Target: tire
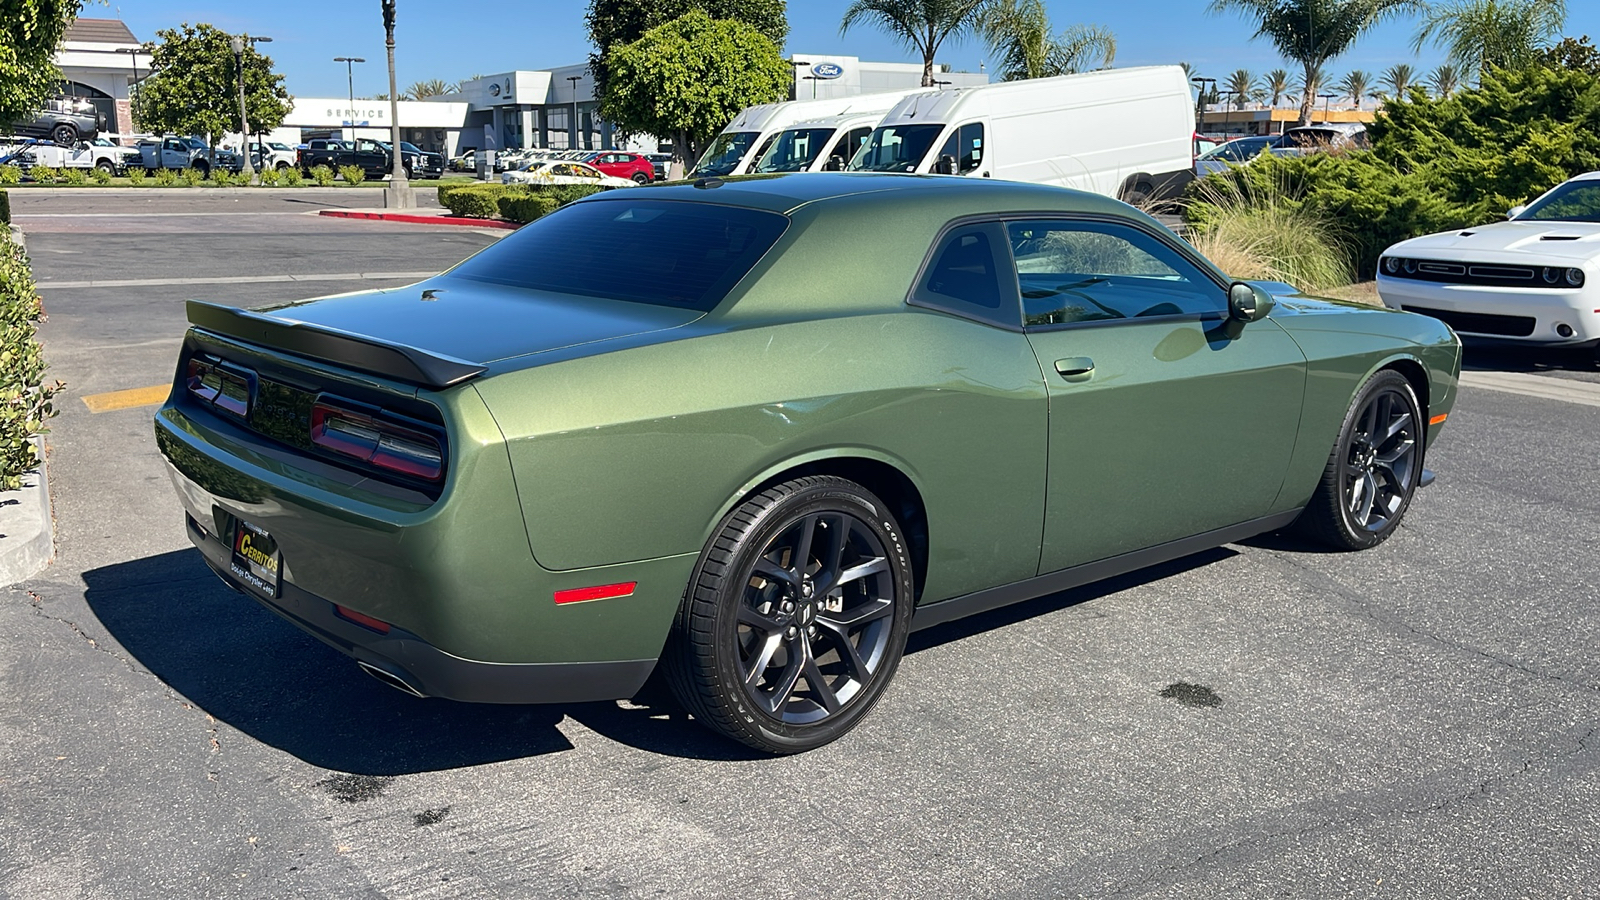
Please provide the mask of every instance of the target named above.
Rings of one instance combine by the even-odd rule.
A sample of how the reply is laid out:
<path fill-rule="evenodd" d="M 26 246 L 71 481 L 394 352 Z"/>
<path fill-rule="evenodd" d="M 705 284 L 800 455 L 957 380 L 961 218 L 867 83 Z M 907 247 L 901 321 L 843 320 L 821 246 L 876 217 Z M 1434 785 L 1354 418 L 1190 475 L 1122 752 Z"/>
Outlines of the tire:
<path fill-rule="evenodd" d="M 1136 207 L 1149 201 L 1155 190 L 1153 184 L 1146 175 L 1136 175 L 1128 180 L 1123 187 L 1120 198 L 1123 202 Z"/>
<path fill-rule="evenodd" d="M 291 168 L 289 163 L 282 161 L 278 161 L 275 166 L 275 170 L 280 173 L 284 172 Z"/>
<path fill-rule="evenodd" d="M 101 159 L 95 162 L 95 168 L 113 175 L 115 175 L 116 169 L 115 164 L 108 159 Z"/>
<path fill-rule="evenodd" d="M 197 171 L 203 179 L 210 177 L 210 165 L 203 160 L 197 160 L 191 163 L 191 167 Z"/>
<path fill-rule="evenodd" d="M 1358 392 L 1345 417 L 1321 479 L 1309 504 L 1294 525 L 1305 536 L 1337 550 L 1359 550 L 1371 548 L 1387 539 L 1399 525 L 1409 506 L 1422 475 L 1425 426 L 1415 392 L 1407 379 L 1396 371 L 1384 369 L 1373 375 Z"/>
<path fill-rule="evenodd" d="M 631 176 L 631 180 L 640 185 L 648 184 L 651 179 L 642 172 L 636 172 Z"/>
<path fill-rule="evenodd" d="M 846 734 L 873 708 L 892 678 L 904 648 L 913 610 L 912 567 L 901 529 L 883 502 L 855 482 L 829 476 L 810 476 L 779 484 L 747 500 L 727 516 L 700 556 L 676 618 L 662 663 L 676 700 L 708 728 L 759 750 L 781 755 L 820 747 Z"/>
<path fill-rule="evenodd" d="M 63 122 L 54 126 L 51 131 L 51 139 L 56 143 L 65 147 L 70 147 L 76 144 L 78 137 L 78 130 L 73 124 Z"/>

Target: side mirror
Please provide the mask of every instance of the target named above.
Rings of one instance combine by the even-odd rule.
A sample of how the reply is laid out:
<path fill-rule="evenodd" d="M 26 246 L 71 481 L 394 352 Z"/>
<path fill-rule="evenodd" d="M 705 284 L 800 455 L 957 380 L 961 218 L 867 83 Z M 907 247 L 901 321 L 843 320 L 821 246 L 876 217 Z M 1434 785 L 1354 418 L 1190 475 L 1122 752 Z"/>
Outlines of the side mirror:
<path fill-rule="evenodd" d="M 842 156 L 838 155 L 831 155 L 824 167 L 824 171 L 843 171 L 845 167 L 845 162 Z"/>
<path fill-rule="evenodd" d="M 1526 211 L 1527 207 L 1526 205 L 1517 205 L 1508 210 L 1506 216 L 1508 220 L 1516 218 Z"/>
<path fill-rule="evenodd" d="M 939 157 L 934 169 L 935 174 L 948 175 L 954 175 L 957 171 L 957 163 L 955 157 L 948 155 L 943 155 Z"/>
<path fill-rule="evenodd" d="M 1236 282 L 1229 288 L 1229 319 L 1241 322 L 1253 322 L 1266 317 L 1276 303 L 1271 296 L 1263 290 L 1248 283 Z"/>

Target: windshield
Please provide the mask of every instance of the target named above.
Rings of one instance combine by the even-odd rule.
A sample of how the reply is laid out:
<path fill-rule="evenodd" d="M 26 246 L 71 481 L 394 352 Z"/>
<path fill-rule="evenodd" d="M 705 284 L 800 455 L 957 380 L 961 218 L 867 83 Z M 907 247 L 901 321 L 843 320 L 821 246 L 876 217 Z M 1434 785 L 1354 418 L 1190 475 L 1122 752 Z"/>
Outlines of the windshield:
<path fill-rule="evenodd" d="M 882 126 L 874 130 L 847 168 L 854 171 L 913 172 L 944 128 L 941 124 L 919 125 Z"/>
<path fill-rule="evenodd" d="M 197 138 L 182 138 L 179 142 L 189 149 L 203 150 L 207 149 L 206 145 Z"/>
<path fill-rule="evenodd" d="M 808 169 L 835 133 L 835 129 L 829 128 L 790 129 L 781 133 L 762 156 L 752 171 L 759 173 L 796 172 Z"/>
<path fill-rule="evenodd" d="M 719 134 L 702 156 L 690 177 L 720 176 L 732 174 L 737 165 L 758 135 L 756 132 L 726 132 Z"/>
<path fill-rule="evenodd" d="M 712 310 L 782 235 L 789 221 L 782 215 L 753 209 L 677 201 L 607 200 L 575 203 L 534 221 L 450 270 L 447 276 L 545 291 L 705 311 Z"/>
<path fill-rule="evenodd" d="M 1600 223 L 1600 181 L 1586 180 L 1566 183 L 1556 188 L 1516 217 L 1516 221 L 1563 221 Z"/>

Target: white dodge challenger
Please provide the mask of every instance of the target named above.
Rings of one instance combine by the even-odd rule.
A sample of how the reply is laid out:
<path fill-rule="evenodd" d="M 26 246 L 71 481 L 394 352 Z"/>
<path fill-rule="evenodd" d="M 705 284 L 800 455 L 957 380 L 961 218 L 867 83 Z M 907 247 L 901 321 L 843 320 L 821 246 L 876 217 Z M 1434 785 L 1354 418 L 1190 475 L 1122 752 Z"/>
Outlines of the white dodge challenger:
<path fill-rule="evenodd" d="M 1377 290 L 1386 306 L 1437 317 L 1467 340 L 1573 347 L 1600 346 L 1600 172 L 1592 172 L 1562 183 L 1526 206 L 1510 210 L 1507 221 L 1415 238 L 1393 245 L 1384 252 L 1378 265 Z"/>

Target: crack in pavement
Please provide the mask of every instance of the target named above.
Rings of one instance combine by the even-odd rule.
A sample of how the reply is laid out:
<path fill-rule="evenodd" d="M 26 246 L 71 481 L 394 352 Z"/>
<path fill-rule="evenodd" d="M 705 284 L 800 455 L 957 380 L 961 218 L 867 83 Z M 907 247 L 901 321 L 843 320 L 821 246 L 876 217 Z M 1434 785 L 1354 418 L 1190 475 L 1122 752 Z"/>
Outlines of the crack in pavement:
<path fill-rule="evenodd" d="M 158 684 L 167 698 L 185 710 L 197 710 L 195 706 L 184 698 L 152 672 L 137 665 L 132 659 L 105 646 L 85 632 L 75 621 L 45 612 L 43 598 L 32 589 L 24 589 L 34 615 L 45 620 L 64 625 L 97 652 L 105 654 L 121 663 L 133 674 L 148 678 Z M 221 753 L 217 719 L 208 713 L 204 713 L 207 722 L 208 744 L 211 753 Z M 207 779 L 216 782 L 218 771 L 208 771 Z"/>

